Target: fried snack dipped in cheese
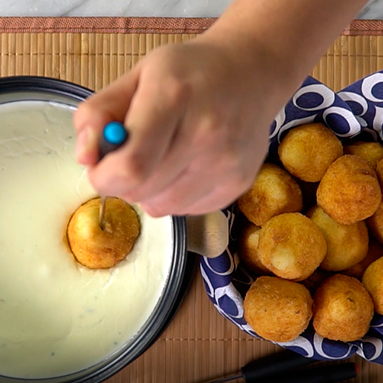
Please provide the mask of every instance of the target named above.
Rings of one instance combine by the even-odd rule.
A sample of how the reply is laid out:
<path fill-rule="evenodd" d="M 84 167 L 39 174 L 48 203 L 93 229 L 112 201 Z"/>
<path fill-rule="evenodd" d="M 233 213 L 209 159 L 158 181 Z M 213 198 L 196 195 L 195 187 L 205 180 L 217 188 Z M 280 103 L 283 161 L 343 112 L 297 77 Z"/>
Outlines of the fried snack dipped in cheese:
<path fill-rule="evenodd" d="M 307 327 L 312 316 L 312 308 L 313 300 L 308 290 L 302 285 L 295 282 L 284 280 L 277 277 L 261 276 L 252 284 L 245 297 L 244 302 L 244 316 L 247 322 L 257 334 L 265 339 L 276 342 L 287 342 L 292 340 L 299 336 Z"/>
<path fill-rule="evenodd" d="M 316 332 L 323 337 L 333 340 L 347 342 L 355 341 L 363 337 L 367 332 L 374 314 L 374 304 L 368 292 L 361 282 L 355 278 L 340 274 L 336 274 L 329 278 L 319 287 L 314 296 L 314 306 L 313 325 Z"/>
<path fill-rule="evenodd" d="M 282 278 L 298 281 L 304 280 L 313 273 L 316 268 L 320 265 L 325 257 L 327 250 L 327 245 L 324 236 L 316 225 L 307 217 L 299 213 L 286 213 L 271 218 L 262 228 L 259 240 L 258 252 L 261 262 L 276 275 Z"/>
<path fill-rule="evenodd" d="M 87 267 L 92 269 L 107 268 L 114 266 L 125 258 L 131 251 L 140 232 L 140 223 L 137 214 L 133 208 L 124 201 L 118 198 L 107 198 L 105 211 L 104 224 L 104 229 L 100 229 L 99 220 L 100 198 L 96 198 L 88 201 L 79 207 L 72 216 L 68 224 L 67 231 L 67 236 L 69 245 L 74 256 L 78 262 Z"/>
<path fill-rule="evenodd" d="M 327 170 L 320 183 L 317 192 L 317 200 L 318 204 L 332 219 L 341 224 L 349 225 L 367 218 L 373 215 L 379 207 L 382 198 L 380 186 L 375 172 L 368 161 L 358 156 L 352 155 L 344 155 L 334 161 Z"/>
<path fill-rule="evenodd" d="M 282 213 L 293 212 L 299 212 L 302 208 L 302 193 L 297 183 L 290 174 L 278 166 L 273 164 L 265 163 L 261 168 L 251 188 L 243 195 L 239 198 L 238 203 L 239 208 L 249 221 L 253 223 L 257 226 L 261 226 L 267 222 L 271 217 Z"/>
<path fill-rule="evenodd" d="M 338 271 L 346 269 L 362 261 L 367 256 L 369 244 L 369 239 L 367 227 L 365 221 L 360 221 L 350 225 L 343 225 L 336 222 L 318 206 L 315 206 L 306 214 L 318 227 L 322 233 L 327 243 L 327 252 L 325 257 L 320 266 L 323 269 L 330 271 Z"/>
<path fill-rule="evenodd" d="M 375 311 L 379 314 L 383 315 L 383 257 L 382 257 L 370 264 L 364 273 L 362 278 L 362 282 L 365 287 L 371 296 L 374 303 Z"/>
<path fill-rule="evenodd" d="M 311 123 L 291 129 L 283 139 L 278 148 L 279 158 L 286 169 L 294 176 L 304 181 L 311 182 L 316 182 L 321 180 L 321 179 L 332 162 L 343 154 L 343 148 L 341 143 L 334 133 L 324 125 L 320 123 Z"/>

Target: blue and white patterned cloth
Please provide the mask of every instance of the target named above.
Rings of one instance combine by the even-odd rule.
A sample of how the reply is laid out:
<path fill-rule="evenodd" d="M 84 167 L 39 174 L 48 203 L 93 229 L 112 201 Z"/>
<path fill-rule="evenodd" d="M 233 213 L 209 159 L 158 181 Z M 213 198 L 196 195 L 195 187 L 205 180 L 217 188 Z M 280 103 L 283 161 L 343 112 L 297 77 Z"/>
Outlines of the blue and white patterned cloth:
<path fill-rule="evenodd" d="M 285 132 L 293 127 L 310 122 L 321 122 L 328 126 L 342 140 L 358 135 L 368 139 L 383 142 L 383 71 L 368 76 L 337 93 L 311 77 L 307 78 L 300 88 L 277 117 L 271 127 L 269 154 L 275 154 L 279 143 Z M 240 221 L 235 205 L 229 209 L 224 211 L 227 218 L 230 232 L 230 243 L 225 252 L 217 258 L 210 259 L 205 257 L 201 257 L 200 268 L 207 294 L 219 313 L 250 335 L 260 338 L 244 320 L 243 299 L 253 279 L 241 264 L 236 253 Z M 281 346 L 311 358 L 322 360 L 333 360 L 347 358 L 356 353 L 368 361 L 383 364 L 383 316 L 375 314 L 368 333 L 361 340 L 347 343 L 328 340 L 315 333 L 312 325 L 296 339 L 290 342 L 277 343 Z"/>

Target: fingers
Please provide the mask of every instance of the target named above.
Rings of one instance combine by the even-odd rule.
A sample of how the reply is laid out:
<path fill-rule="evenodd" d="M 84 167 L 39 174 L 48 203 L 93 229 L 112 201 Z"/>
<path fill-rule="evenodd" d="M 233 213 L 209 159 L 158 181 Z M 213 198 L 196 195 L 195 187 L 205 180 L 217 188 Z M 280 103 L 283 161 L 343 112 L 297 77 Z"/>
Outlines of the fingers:
<path fill-rule="evenodd" d="M 238 171 L 236 166 L 230 166 L 230 159 L 224 158 L 220 161 L 211 161 L 216 157 L 213 153 L 211 158 L 208 156 L 202 159 L 197 156 L 180 175 L 177 179 L 170 183 L 160 192 L 152 195 L 147 199 L 140 202 L 141 206 L 151 215 L 157 217 L 165 215 L 169 215 L 205 214 L 226 206 L 233 201 L 250 187 L 255 176 L 252 172 L 244 172 Z"/>
<path fill-rule="evenodd" d="M 91 182 L 98 191 L 104 194 L 123 195 L 128 196 L 130 192 L 129 201 L 135 200 L 139 196 L 140 200 L 148 193 L 154 193 L 173 180 L 185 167 L 189 159 L 187 153 L 183 153 L 178 149 L 187 147 L 185 133 L 180 128 L 188 100 L 189 95 L 187 87 L 183 87 L 171 79 L 164 79 L 160 81 L 150 72 L 148 76 L 142 75 L 137 89 L 131 101 L 129 109 L 125 118 L 125 125 L 129 130 L 129 140 L 122 148 L 108 155 L 96 166 L 89 169 L 88 174 Z M 142 190 L 138 194 L 137 190 Z"/>
<path fill-rule="evenodd" d="M 158 217 L 166 215 L 195 215 L 206 214 L 217 210 L 227 205 L 235 200 L 238 196 L 246 190 L 246 188 L 240 189 L 235 185 L 224 178 L 221 180 L 212 181 L 211 175 L 205 174 L 204 177 L 198 177 L 196 173 L 187 172 L 160 193 L 149 199 L 141 202 L 140 204 L 144 210 L 154 217 Z M 196 178 L 198 178 L 198 185 L 196 185 Z"/>
<path fill-rule="evenodd" d="M 167 215 L 196 215 L 209 213 L 229 205 L 250 187 L 258 169 L 252 164 L 258 161 L 246 161 L 246 155 L 242 150 L 238 152 L 228 146 L 220 145 L 215 145 L 215 148 L 205 149 L 194 154 L 193 159 L 187 162 L 186 168 L 178 177 L 168 184 L 159 192 L 151 195 L 146 200 L 140 200 L 140 205 L 151 215 L 157 217 Z"/>
<path fill-rule="evenodd" d="M 199 200 L 198 199 L 195 203 L 188 206 L 183 210 L 182 215 L 201 215 L 210 213 L 224 208 L 228 206 L 234 202 L 238 197 L 240 195 L 247 189 L 235 192 L 234 190 L 230 191 L 230 184 L 227 180 L 227 182 L 221 185 L 216 187 L 209 193 Z"/>
<path fill-rule="evenodd" d="M 120 154 L 116 152 L 104 158 L 102 162 L 95 168 L 88 169 L 88 175 L 91 182 L 97 189 L 102 194 L 119 196 L 124 198 L 127 202 L 132 203 L 138 202 L 146 199 L 156 194 L 170 184 L 182 174 L 193 157 L 192 148 L 188 139 L 188 134 L 185 134 L 185 130 L 175 128 L 177 132 L 171 141 L 170 145 L 162 158 L 155 164 L 155 168 L 145 180 L 142 176 L 140 183 L 138 179 L 134 182 L 127 183 L 127 177 L 134 178 L 128 174 L 126 168 L 128 160 L 125 156 L 125 152 Z M 128 143 L 128 149 L 130 144 Z"/>
<path fill-rule="evenodd" d="M 76 157 L 79 162 L 85 165 L 95 165 L 99 159 L 98 148 L 98 144 L 101 132 L 105 125 L 112 121 L 116 121 L 123 122 L 130 105 L 132 99 L 137 88 L 139 75 L 139 68 L 133 70 L 113 83 L 103 90 L 90 97 L 84 102 L 80 104 L 78 109 L 74 115 L 74 123 L 77 134 Z"/>
<path fill-rule="evenodd" d="M 166 215 L 183 215 L 187 207 L 211 192 L 213 188 L 210 182 L 206 182 L 208 177 L 199 175 L 198 180 L 198 185 L 196 185 L 196 174 L 192 171 L 188 170 L 183 173 L 175 180 L 170 184 L 161 192 L 154 195 L 147 200 L 141 201 L 140 204 L 145 211 L 154 217 L 158 217 Z"/>

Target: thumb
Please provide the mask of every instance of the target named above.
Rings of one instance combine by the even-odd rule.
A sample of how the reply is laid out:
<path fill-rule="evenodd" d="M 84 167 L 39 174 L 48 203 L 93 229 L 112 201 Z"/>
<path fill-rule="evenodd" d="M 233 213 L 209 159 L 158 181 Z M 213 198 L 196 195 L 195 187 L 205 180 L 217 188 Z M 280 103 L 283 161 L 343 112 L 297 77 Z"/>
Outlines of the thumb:
<path fill-rule="evenodd" d="M 104 89 L 96 93 L 80 104 L 74 115 L 74 124 L 77 134 L 76 157 L 78 162 L 87 165 L 95 165 L 99 158 L 98 145 L 101 133 L 106 124 L 112 121 L 116 121 L 123 122 L 129 108 L 138 84 L 139 72 L 138 68 L 133 70 L 116 80 Z"/>

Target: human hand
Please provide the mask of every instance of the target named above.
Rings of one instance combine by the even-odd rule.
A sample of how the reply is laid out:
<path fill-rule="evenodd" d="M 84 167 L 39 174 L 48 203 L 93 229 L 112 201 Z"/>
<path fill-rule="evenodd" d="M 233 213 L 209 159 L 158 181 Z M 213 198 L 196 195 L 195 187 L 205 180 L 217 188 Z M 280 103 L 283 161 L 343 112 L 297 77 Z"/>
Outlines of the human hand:
<path fill-rule="evenodd" d="M 100 194 L 120 197 L 131 203 L 139 203 L 151 216 L 197 214 L 203 214 L 225 207 L 249 188 L 266 154 L 270 124 L 287 97 L 276 84 L 277 80 L 270 64 L 264 56 L 261 61 L 240 56 L 233 45 L 229 48 L 211 39 L 202 36 L 189 43 L 165 46 L 153 51 L 128 73 L 80 105 L 74 120 L 78 135 L 77 160 L 87 166 L 90 181 Z M 103 127 L 110 121 L 123 121 L 129 132 L 129 141 L 121 148 L 105 157 L 98 164 L 98 141 Z"/>

